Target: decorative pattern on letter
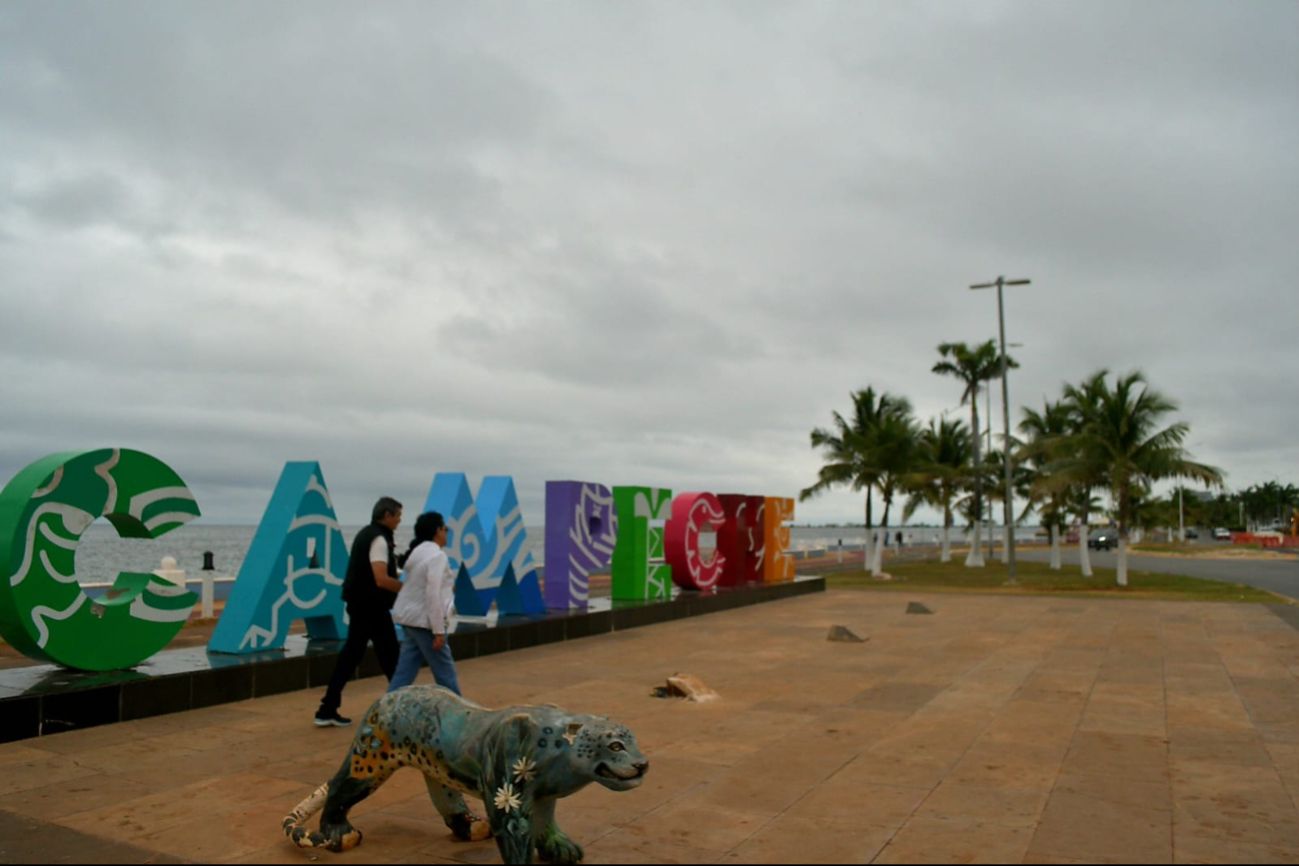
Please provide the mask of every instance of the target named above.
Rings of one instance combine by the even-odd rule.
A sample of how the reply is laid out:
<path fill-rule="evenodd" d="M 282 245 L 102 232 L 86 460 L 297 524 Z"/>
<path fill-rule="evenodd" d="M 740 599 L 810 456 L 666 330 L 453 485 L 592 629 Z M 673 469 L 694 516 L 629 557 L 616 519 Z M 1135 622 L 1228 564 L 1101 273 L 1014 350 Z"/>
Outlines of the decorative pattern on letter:
<path fill-rule="evenodd" d="M 794 519 L 794 500 L 790 498 L 766 497 L 764 521 L 765 535 L 765 553 L 764 576 L 766 581 L 772 582 L 793 580 L 795 575 L 794 560 L 787 553 L 791 538 L 790 528 L 783 523 Z"/>
<path fill-rule="evenodd" d="M 286 463 L 207 648 L 212 652 L 241 653 L 283 648 L 291 624 L 298 619 L 305 620 L 309 638 L 336 639 L 347 636 L 341 590 L 350 557 L 318 462 L 311 461 Z"/>
<path fill-rule="evenodd" d="M 145 453 L 120 448 L 56 453 L 26 466 L 0 493 L 0 633 L 13 647 L 36 659 L 94 672 L 135 666 L 166 646 L 185 623 L 198 597 L 181 586 L 152 574 L 122 572 L 102 599 L 91 601 L 77 582 L 75 556 L 80 537 L 98 517 L 104 516 L 123 538 L 158 538 L 200 515 L 196 501 L 179 476 L 164 463 Z"/>
<path fill-rule="evenodd" d="M 665 526 L 665 559 L 671 567 L 671 575 L 675 585 L 688 590 L 710 590 L 716 587 L 725 567 L 725 560 L 720 550 L 715 550 L 706 560 L 700 546 L 699 533 L 719 529 L 725 518 L 721 504 L 715 495 L 704 491 L 679 494 L 672 503 L 672 515 Z"/>
<path fill-rule="evenodd" d="M 588 603 L 590 574 L 606 567 L 610 564 L 618 533 L 618 520 L 612 492 L 604 485 L 575 481 L 547 481 L 546 488 L 545 562 L 544 596 L 546 607 L 552 609 L 585 608 Z"/>
<path fill-rule="evenodd" d="M 664 560 L 663 526 L 653 526 L 650 521 L 665 522 L 670 515 L 672 492 L 666 489 L 634 486 L 617 486 L 612 489 L 618 518 L 618 535 L 612 558 L 612 598 L 616 600 L 666 600 L 670 599 L 671 569 Z"/>
<path fill-rule="evenodd" d="M 484 478 L 475 501 L 465 473 L 436 473 L 422 511 L 437 511 L 443 515 L 448 527 L 446 551 L 452 571 L 458 573 L 462 565 L 480 599 L 482 612 L 490 609 L 508 569 L 512 567 L 517 580 L 522 584 L 535 579 L 536 566 L 531 554 L 523 551 L 527 536 L 512 476 L 489 476 Z"/>
<path fill-rule="evenodd" d="M 717 549 L 725 562 L 719 586 L 733 586 L 764 581 L 765 523 L 765 497 L 733 494 L 722 494 L 718 498 L 725 516 L 723 523 L 717 530 Z"/>

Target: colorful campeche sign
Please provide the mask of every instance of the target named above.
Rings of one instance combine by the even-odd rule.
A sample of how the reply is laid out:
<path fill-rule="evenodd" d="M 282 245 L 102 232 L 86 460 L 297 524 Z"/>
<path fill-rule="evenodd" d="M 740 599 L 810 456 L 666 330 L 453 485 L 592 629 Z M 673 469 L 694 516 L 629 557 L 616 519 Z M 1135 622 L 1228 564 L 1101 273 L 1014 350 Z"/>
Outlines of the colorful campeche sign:
<path fill-rule="evenodd" d="M 494 605 L 500 614 L 530 614 L 587 607 L 591 574 L 610 573 L 614 600 L 667 601 L 673 585 L 691 591 L 794 579 L 787 522 L 794 518 L 793 499 L 701 492 L 673 493 L 668 489 L 638 486 L 609 487 L 590 481 L 546 482 L 545 581 L 526 546 L 527 534 L 511 476 L 487 476 L 474 497 L 464 473 L 437 473 L 423 509 L 441 511 L 448 524 L 447 556 L 457 573 L 456 606 L 462 616 L 484 616 Z M 74 557 L 81 536 L 98 517 L 106 518 L 123 537 L 157 538 L 199 515 L 198 503 L 176 473 L 155 457 L 125 448 L 51 454 L 20 471 L 0 493 L 0 636 L 30 657 L 97 672 L 134 666 L 168 645 L 187 619 L 198 597 L 162 575 L 121 573 L 102 599 L 91 600 L 78 583 Z M 241 653 L 282 649 L 293 621 L 305 620 L 309 638 L 345 638 L 347 625 L 341 591 L 349 554 L 320 466 L 310 461 L 286 463 L 207 649 L 212 652 Z"/>

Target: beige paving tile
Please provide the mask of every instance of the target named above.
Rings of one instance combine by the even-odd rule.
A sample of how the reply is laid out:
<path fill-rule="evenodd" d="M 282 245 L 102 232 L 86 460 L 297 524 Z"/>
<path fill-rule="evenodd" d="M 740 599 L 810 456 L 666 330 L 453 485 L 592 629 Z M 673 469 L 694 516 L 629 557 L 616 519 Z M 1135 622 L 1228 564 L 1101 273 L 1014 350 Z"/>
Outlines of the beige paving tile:
<path fill-rule="evenodd" d="M 844 824 L 864 820 L 875 826 L 899 827 L 907 821 L 929 794 L 928 789 L 878 784 L 862 784 L 851 778 L 836 777 L 810 791 L 789 808 L 787 814 L 791 817 Z"/>
<path fill-rule="evenodd" d="M 1064 745 L 1034 745 L 979 742 L 953 767 L 946 780 L 960 786 L 1002 788 L 1042 792 L 1050 790 L 1059 774 L 1065 753 Z"/>
<path fill-rule="evenodd" d="M 146 795 L 151 791 L 147 785 L 96 773 L 23 790 L 0 797 L 0 810 L 49 821 L 61 817 L 122 802 Z"/>
<path fill-rule="evenodd" d="M 924 820 L 917 819 L 909 822 L 899 830 L 875 859 L 875 863 L 1020 863 L 1028 849 L 1033 832 L 1032 828 L 971 820 L 960 822 Z"/>
<path fill-rule="evenodd" d="M 968 786 L 945 781 L 933 790 L 914 813 L 913 820 L 936 822 L 960 823 L 976 819 L 981 823 L 1023 827 L 1035 826 L 1047 802 L 1048 794 L 1043 792 Z"/>
<path fill-rule="evenodd" d="M 1245 707 L 1234 693 L 1217 696 L 1191 696 L 1170 694 L 1167 703 L 1167 721 L 1170 726 L 1207 727 L 1249 729 L 1253 724 Z"/>
<path fill-rule="evenodd" d="M 1254 767 L 1271 767 L 1274 763 L 1274 758 L 1261 740 L 1251 731 L 1219 730 L 1220 737 L 1186 738 L 1170 738 L 1169 751 L 1171 763 L 1198 762 L 1223 763 Z"/>
<path fill-rule="evenodd" d="M 0 744 L 0 769 L 11 765 L 49 759 L 53 753 L 47 750 L 36 748 L 28 744 L 40 744 L 40 739 L 36 739 L 23 742 L 15 742 Z"/>
<path fill-rule="evenodd" d="M 1087 773 L 1068 772 L 1062 773 L 1052 793 L 1072 794 L 1122 806 L 1169 811 L 1172 806 L 1171 783 L 1167 778 L 1141 781 L 1120 777 Z"/>
<path fill-rule="evenodd" d="M 741 845 L 726 854 L 719 862 L 767 864 L 796 863 L 871 863 L 893 834 L 893 828 L 876 826 L 859 820 L 848 823 L 838 823 L 783 814 L 772 820 Z"/>
<path fill-rule="evenodd" d="M 1299 862 L 1299 847 L 1291 847 L 1243 842 L 1239 840 L 1197 835 L 1194 828 L 1178 824 L 1174 828 L 1174 862 L 1181 864 L 1291 864 Z"/>
<path fill-rule="evenodd" d="M 1088 731 L 1079 730 L 1064 761 L 1063 770 L 1070 773 L 1114 776 L 1139 781 L 1154 781 L 1166 779 L 1168 775 L 1168 748 L 1164 738 L 1131 734 Z"/>
<path fill-rule="evenodd" d="M 1299 848 L 1299 814 L 1293 798 L 1274 769 L 1216 763 L 1186 761 L 1174 764 L 1172 789 L 1174 813 L 1179 827 L 1196 836 L 1232 840 L 1261 845 Z"/>
<path fill-rule="evenodd" d="M 1168 810 L 1149 809 L 1084 795 L 1057 791 L 1052 794 L 1028 848 L 1029 857 L 1049 856 L 1082 859 L 1090 862 L 1169 863 L 1172 858 L 1172 815 Z"/>
<path fill-rule="evenodd" d="M 137 723 L 128 722 L 59 733 L 43 736 L 32 742 L 39 744 L 39 748 L 44 752 L 68 755 L 74 755 L 87 751 L 146 739 L 147 735 Z"/>
<path fill-rule="evenodd" d="M 3 771 L 0 775 L 0 796 L 42 787 L 66 783 L 96 774 L 96 769 L 80 765 L 75 759 L 57 754 L 31 749 L 40 756 L 35 757 L 19 754 L 25 760 L 17 760 L 4 766 Z"/>
<path fill-rule="evenodd" d="M 933 759 L 887 750 L 864 752 L 841 768 L 837 775 L 867 784 L 888 784 L 929 789 L 933 788 L 950 772 L 951 764 Z"/>
<path fill-rule="evenodd" d="M 931 718 L 910 722 L 892 734 L 880 738 L 868 751 L 873 752 L 892 752 L 914 760 L 929 760 L 949 766 L 961 759 L 991 722 L 991 717 L 968 718 L 963 716 L 949 717 Z"/>
<path fill-rule="evenodd" d="M 231 857 L 222 861 L 230 863 L 275 864 L 303 864 L 318 863 L 323 856 L 328 856 L 329 852 L 300 849 L 281 835 L 275 843 L 241 855 Z"/>
<path fill-rule="evenodd" d="M 267 812 L 263 807 L 251 806 L 190 819 L 156 832 L 143 834 L 133 839 L 134 843 L 153 850 L 201 862 L 224 862 L 247 855 L 264 847 L 278 836 L 288 848 L 295 848 L 282 835 L 279 824 L 283 816 Z"/>
<path fill-rule="evenodd" d="M 724 853 L 738 847 L 768 822 L 772 816 L 716 807 L 670 802 L 624 825 L 627 832 L 644 840 L 667 839 L 685 846 Z"/>
<path fill-rule="evenodd" d="M 1161 701 L 1147 704 L 1125 701 L 1098 700 L 1094 697 L 1087 703 L 1078 725 L 1079 730 L 1087 731 L 1150 736 L 1163 738 L 1166 734 L 1166 710 Z"/>
<path fill-rule="evenodd" d="M 619 828 L 584 847 L 586 856 L 584 863 L 669 864 L 714 863 L 724 856 L 719 852 L 683 844 L 673 839 L 650 839 L 637 834 L 629 828 Z"/>

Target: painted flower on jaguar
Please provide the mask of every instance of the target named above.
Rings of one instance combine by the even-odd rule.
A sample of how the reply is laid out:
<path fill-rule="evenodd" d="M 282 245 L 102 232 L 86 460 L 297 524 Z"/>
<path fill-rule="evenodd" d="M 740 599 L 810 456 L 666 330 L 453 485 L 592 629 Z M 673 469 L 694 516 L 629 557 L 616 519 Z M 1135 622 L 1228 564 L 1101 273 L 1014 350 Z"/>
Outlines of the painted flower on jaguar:
<path fill-rule="evenodd" d="M 507 782 L 502 787 L 497 790 L 494 799 L 495 806 L 508 814 L 513 810 L 519 809 L 521 801 L 518 795 L 515 791 L 511 783 Z"/>
<path fill-rule="evenodd" d="M 533 760 L 525 756 L 516 761 L 512 769 L 515 780 L 521 783 L 525 783 L 532 780 L 535 776 L 536 765 Z"/>

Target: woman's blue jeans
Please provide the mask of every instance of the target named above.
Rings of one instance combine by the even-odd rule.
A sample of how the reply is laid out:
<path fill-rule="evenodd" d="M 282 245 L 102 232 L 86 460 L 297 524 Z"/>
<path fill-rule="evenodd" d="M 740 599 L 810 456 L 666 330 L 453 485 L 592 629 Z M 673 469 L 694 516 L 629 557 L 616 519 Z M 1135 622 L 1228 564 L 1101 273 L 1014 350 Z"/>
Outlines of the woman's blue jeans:
<path fill-rule="evenodd" d="M 402 625 L 404 635 L 395 671 L 387 691 L 391 692 L 414 683 L 421 667 L 427 662 L 437 684 L 456 694 L 461 694 L 456 670 L 448 639 L 439 651 L 433 649 L 434 635 L 432 630 Z"/>

